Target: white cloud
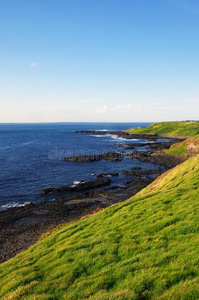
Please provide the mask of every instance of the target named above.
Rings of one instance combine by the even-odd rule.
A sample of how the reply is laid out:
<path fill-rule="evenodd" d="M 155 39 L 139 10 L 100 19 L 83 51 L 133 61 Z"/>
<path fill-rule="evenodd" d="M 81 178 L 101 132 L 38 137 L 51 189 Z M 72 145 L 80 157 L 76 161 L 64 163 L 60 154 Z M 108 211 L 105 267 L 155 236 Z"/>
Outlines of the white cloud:
<path fill-rule="evenodd" d="M 142 111 L 143 109 L 141 104 L 130 104 L 130 103 L 126 105 L 125 108 L 126 109 L 136 111 Z"/>
<path fill-rule="evenodd" d="M 121 106 L 119 105 L 117 105 L 117 106 L 109 109 L 111 113 L 112 112 L 116 112 L 121 110 Z"/>
<path fill-rule="evenodd" d="M 132 104 L 128 104 L 127 103 L 126 108 L 131 109 L 132 108 Z"/>
<path fill-rule="evenodd" d="M 108 112 L 107 111 L 107 106 L 102 106 L 104 107 L 97 107 L 95 110 L 95 114 L 100 114 Z"/>
<path fill-rule="evenodd" d="M 34 62 L 30 64 L 31 67 L 35 67 L 40 63 L 36 62 Z"/>
<path fill-rule="evenodd" d="M 145 107 L 143 108 L 146 110 L 152 111 L 150 110 L 157 111 L 171 111 L 175 110 L 175 107 L 173 106 L 164 106 L 164 104 L 156 102 L 150 102 L 152 103 L 147 103 Z"/>

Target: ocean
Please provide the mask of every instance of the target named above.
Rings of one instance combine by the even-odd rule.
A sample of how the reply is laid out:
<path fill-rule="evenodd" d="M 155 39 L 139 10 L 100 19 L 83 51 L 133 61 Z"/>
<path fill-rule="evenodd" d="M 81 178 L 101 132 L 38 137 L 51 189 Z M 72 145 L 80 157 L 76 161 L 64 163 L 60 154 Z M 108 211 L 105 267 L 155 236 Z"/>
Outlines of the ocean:
<path fill-rule="evenodd" d="M 102 130 L 106 131 L 118 130 L 122 130 L 139 127 L 145 127 L 151 123 L 43 123 L 39 124 L 0 124 L 0 211 L 11 207 L 22 206 L 32 202 L 51 200 L 56 196 L 52 195 L 41 195 L 39 190 L 50 187 L 71 186 L 77 182 L 83 180 L 87 181 L 94 180 L 93 174 L 116 172 L 121 172 L 135 166 L 140 166 L 144 169 L 151 169 L 151 163 L 142 163 L 137 160 L 132 160 L 126 157 L 120 162 L 105 161 L 87 162 L 82 163 L 74 162 L 68 162 L 61 160 L 65 156 L 81 155 L 91 153 L 102 153 L 123 150 L 121 147 L 123 143 L 143 142 L 143 147 L 146 140 L 127 140 L 118 138 L 114 135 L 93 135 L 82 133 L 73 133 L 77 130 Z M 113 185 L 123 185 L 124 177 L 122 176 L 111 177 Z"/>

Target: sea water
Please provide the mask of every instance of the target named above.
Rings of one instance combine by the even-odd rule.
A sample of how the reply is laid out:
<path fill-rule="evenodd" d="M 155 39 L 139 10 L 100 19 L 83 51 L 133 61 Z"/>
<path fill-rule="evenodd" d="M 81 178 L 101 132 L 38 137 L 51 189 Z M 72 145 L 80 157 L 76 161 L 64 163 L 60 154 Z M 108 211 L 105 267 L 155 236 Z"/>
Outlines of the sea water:
<path fill-rule="evenodd" d="M 21 206 L 31 202 L 35 202 L 53 199 L 54 195 L 41 195 L 39 190 L 50 187 L 71 186 L 76 182 L 83 180 L 87 181 L 94 180 L 93 174 L 117 172 L 121 173 L 124 170 L 130 170 L 130 168 L 142 164 L 142 169 L 150 169 L 152 165 L 135 160 L 132 160 L 126 157 L 120 162 L 105 161 L 87 162 L 80 163 L 63 161 L 62 158 L 66 156 L 89 154 L 99 154 L 111 151 L 118 151 L 123 150 L 122 143 L 147 142 L 144 140 L 126 140 L 115 135 L 103 134 L 105 135 L 78 133 L 73 132 L 77 130 L 103 130 L 105 131 L 122 130 L 139 127 L 145 127 L 151 123 L 43 123 L 41 124 L 0 124 L 0 210 L 16 206 Z M 111 177 L 112 184 L 122 185 L 124 180 L 123 176 Z"/>

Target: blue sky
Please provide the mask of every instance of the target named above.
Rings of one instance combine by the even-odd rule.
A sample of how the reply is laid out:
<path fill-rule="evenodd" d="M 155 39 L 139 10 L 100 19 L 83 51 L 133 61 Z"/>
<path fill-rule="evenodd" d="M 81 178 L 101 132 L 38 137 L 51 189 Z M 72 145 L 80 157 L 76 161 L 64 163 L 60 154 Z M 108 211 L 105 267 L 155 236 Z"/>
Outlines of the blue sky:
<path fill-rule="evenodd" d="M 198 119 L 199 103 L 199 0 L 43 0 L 1 0 L 0 5 L 0 122 L 45 122 L 108 121 L 112 122 L 163 121 Z"/>

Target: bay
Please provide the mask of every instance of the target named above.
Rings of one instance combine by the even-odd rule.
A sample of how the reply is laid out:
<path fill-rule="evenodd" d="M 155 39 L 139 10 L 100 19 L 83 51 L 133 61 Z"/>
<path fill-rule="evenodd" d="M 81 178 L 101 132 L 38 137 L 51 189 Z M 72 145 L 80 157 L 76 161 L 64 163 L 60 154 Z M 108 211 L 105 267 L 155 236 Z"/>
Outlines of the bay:
<path fill-rule="evenodd" d="M 129 170 L 131 167 L 141 165 L 140 161 L 135 160 L 131 160 L 126 157 L 120 162 L 101 161 L 84 163 L 65 162 L 61 160 L 65 156 L 81 155 L 91 153 L 98 154 L 113 151 L 121 150 L 120 146 L 124 143 L 134 142 L 132 140 L 125 140 L 112 135 L 92 135 L 81 133 L 73 133 L 77 130 L 106 130 L 110 131 L 115 130 L 122 130 L 139 127 L 145 127 L 151 123 L 42 123 L 40 124 L 0 124 L 0 210 L 11 207 L 24 205 L 31 202 L 35 202 L 54 199 L 52 195 L 41 195 L 39 190 L 50 187 L 57 187 L 65 185 L 73 185 L 74 182 L 83 180 L 87 181 L 95 179 L 92 174 L 115 172 L 122 172 L 122 170 Z M 112 184 L 122 185 L 124 179 L 122 176 L 112 177 Z M 150 164 L 142 163 L 142 169 L 151 169 Z M 147 141 L 142 140 L 143 143 Z"/>

